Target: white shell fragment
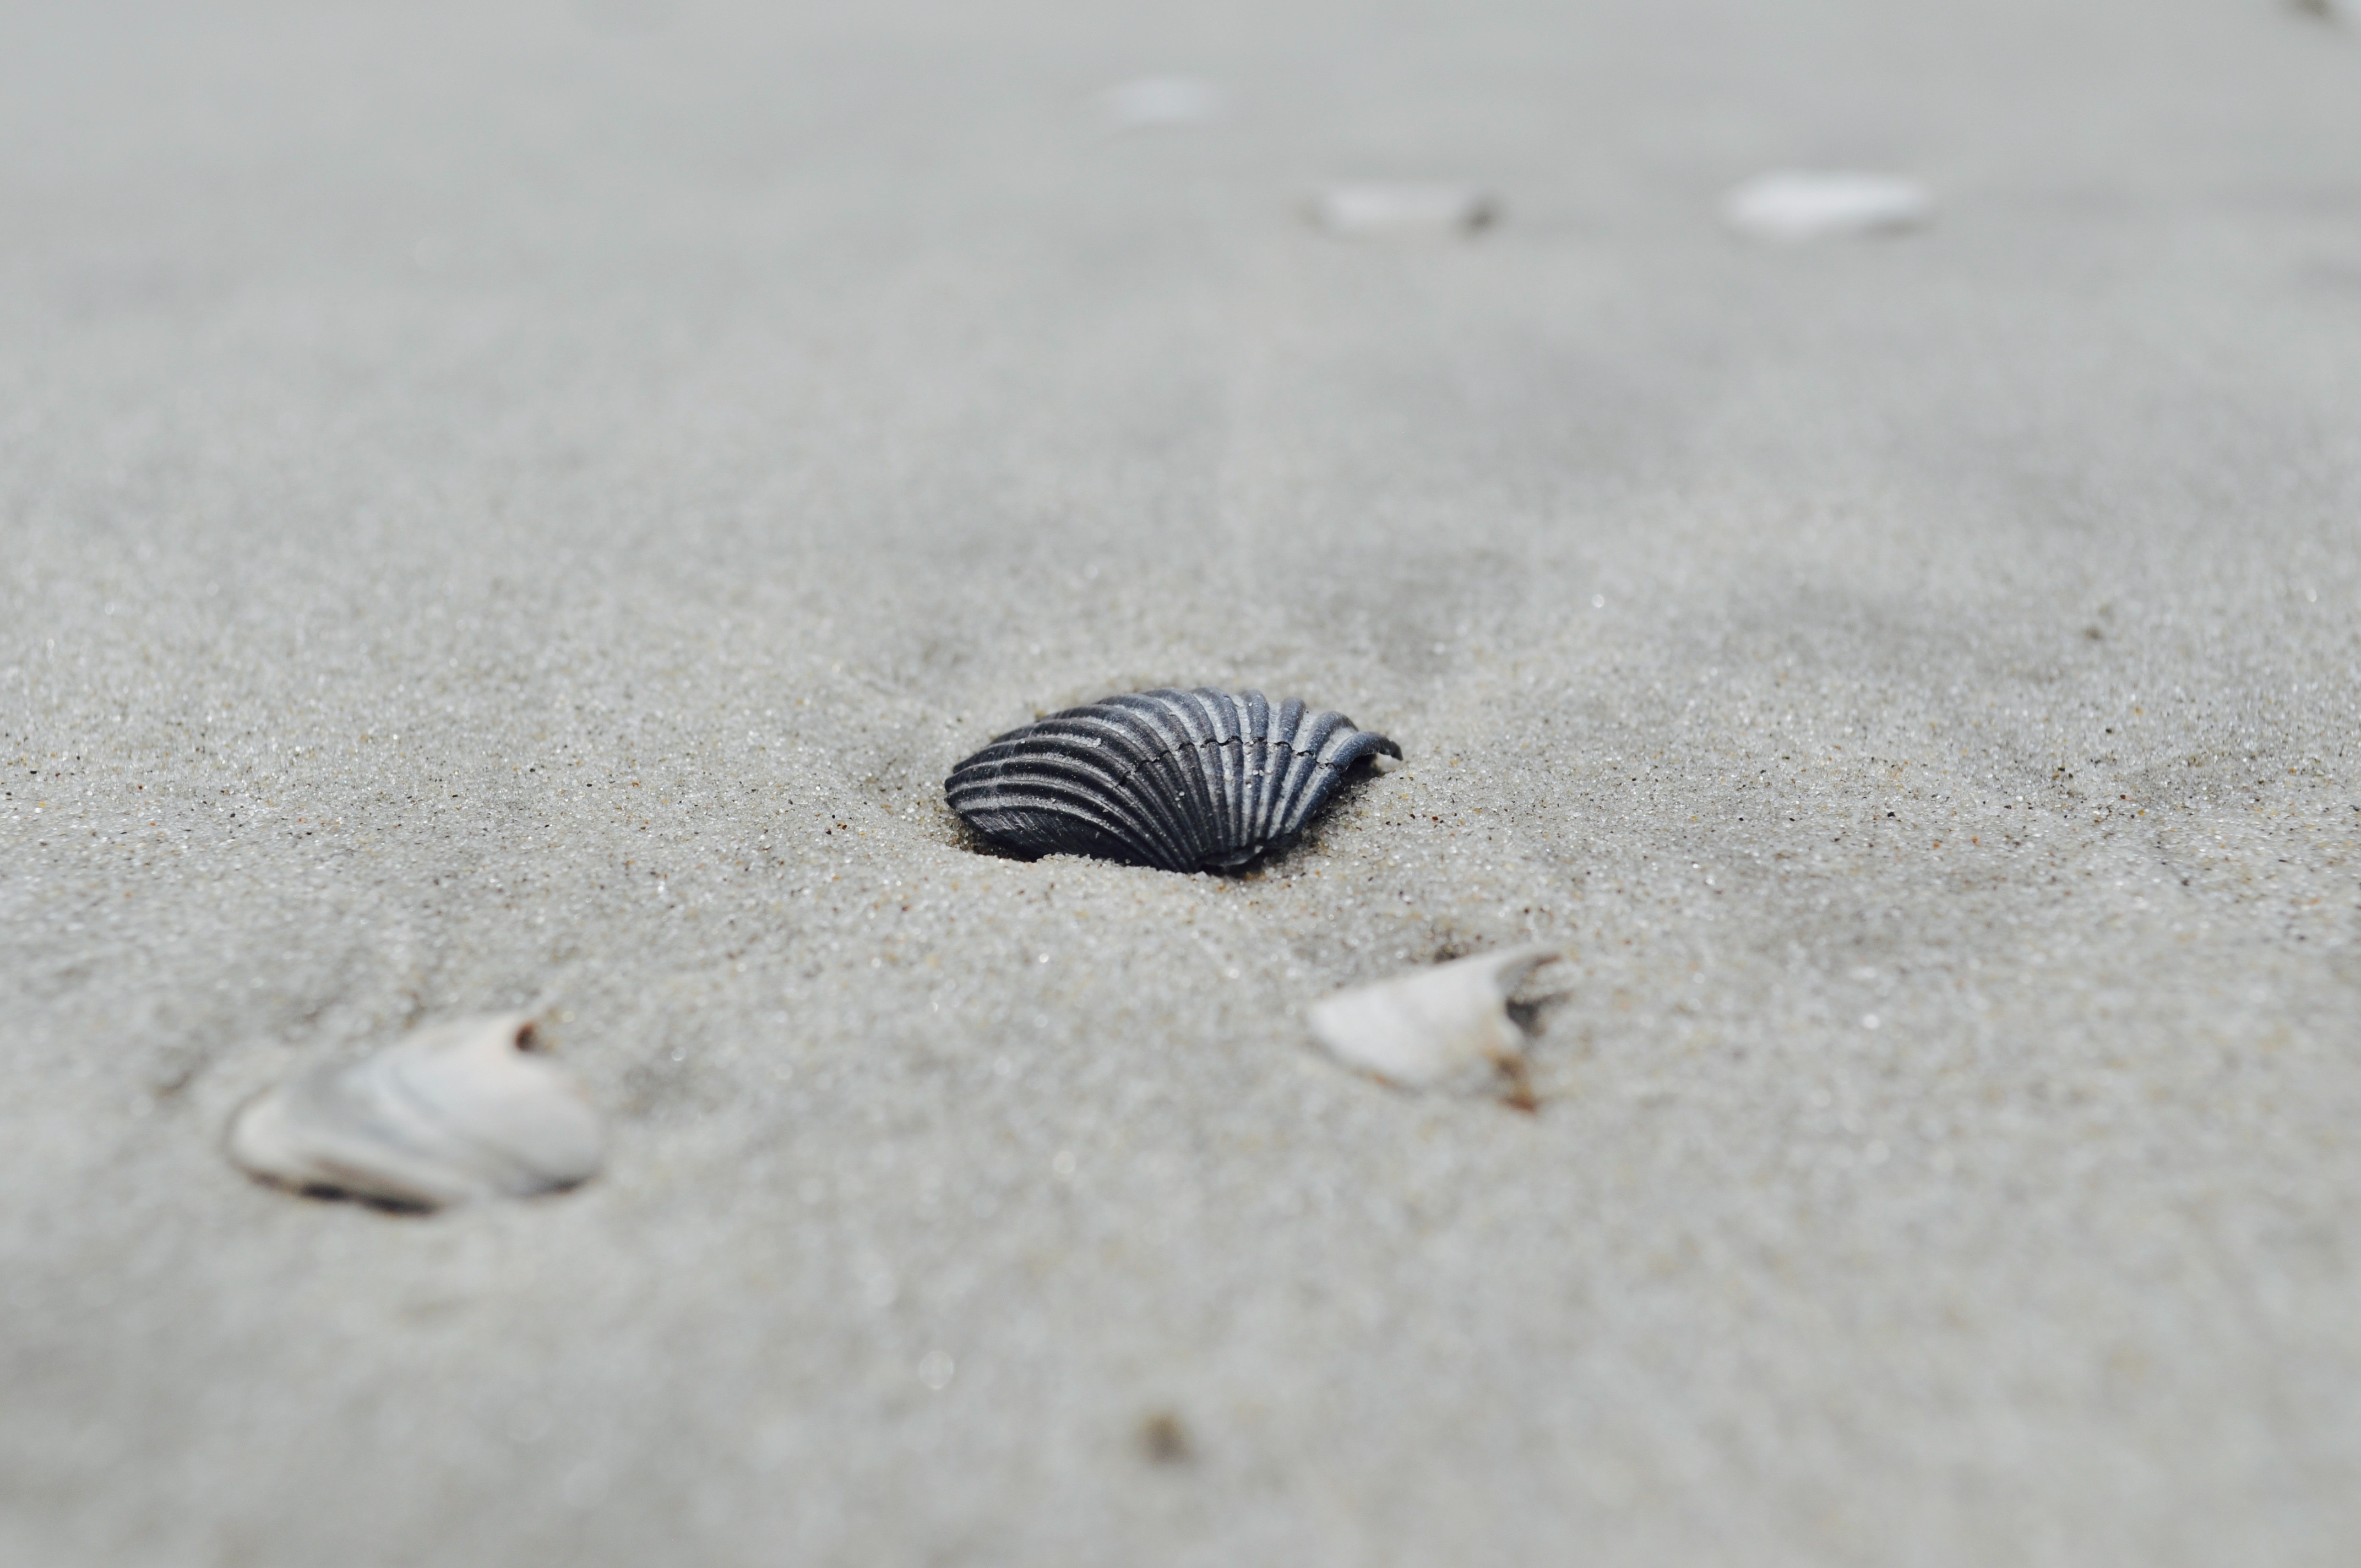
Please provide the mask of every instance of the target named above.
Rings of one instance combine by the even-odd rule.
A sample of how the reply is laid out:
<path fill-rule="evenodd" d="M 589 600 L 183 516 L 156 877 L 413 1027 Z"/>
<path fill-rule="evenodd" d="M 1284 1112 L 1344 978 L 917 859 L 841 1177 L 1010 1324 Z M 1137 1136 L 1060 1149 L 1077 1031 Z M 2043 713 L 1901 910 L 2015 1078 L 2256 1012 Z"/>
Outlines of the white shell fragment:
<path fill-rule="evenodd" d="M 397 1206 L 431 1209 L 473 1200 L 521 1196 L 574 1186 L 596 1173 L 602 1157 L 602 1135 L 598 1113 L 570 1075 L 535 1049 L 533 1023 L 524 1014 L 464 1019 L 415 1033 L 358 1063 L 325 1066 L 290 1080 L 248 1102 L 233 1118 L 226 1141 L 230 1159 L 251 1175 L 298 1190 L 356 1197 Z"/>
<path fill-rule="evenodd" d="M 1188 75 L 1159 75 L 1131 80 L 1107 89 L 1096 98 L 1100 115 L 1111 130 L 1125 131 L 1191 126 L 1221 119 L 1226 104 L 1219 83 Z"/>
<path fill-rule="evenodd" d="M 1551 948 L 1525 947 L 1466 958 L 1330 996 L 1309 1009 L 1310 1026 L 1323 1047 L 1343 1062 L 1400 1086 L 1415 1089 L 1437 1088 L 1480 1069 L 1505 1074 L 1521 1095 L 1524 1035 L 1505 1011 L 1508 997 L 1534 970 L 1562 955 Z"/>
<path fill-rule="evenodd" d="M 1311 202 L 1308 214 L 1314 224 L 1334 235 L 1351 237 L 1417 236 L 1472 234 L 1498 221 L 1499 206 L 1491 196 L 1474 188 L 1446 183 L 1356 182 L 1334 185 L 1319 192 Z"/>
<path fill-rule="evenodd" d="M 1883 174 L 1837 171 L 1780 170 L 1759 175 L 1729 192 L 1721 205 L 1721 219 L 1730 229 L 1748 238 L 1796 243 L 1824 236 L 1893 233 L 1921 226 L 1932 219 L 1935 205 L 1928 189 L 1913 180 Z"/>

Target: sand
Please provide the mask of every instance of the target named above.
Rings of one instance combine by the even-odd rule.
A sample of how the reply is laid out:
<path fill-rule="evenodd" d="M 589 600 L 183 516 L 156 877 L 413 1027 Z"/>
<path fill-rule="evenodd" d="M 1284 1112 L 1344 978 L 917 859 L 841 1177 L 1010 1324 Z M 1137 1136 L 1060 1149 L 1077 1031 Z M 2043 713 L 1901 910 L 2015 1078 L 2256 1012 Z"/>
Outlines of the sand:
<path fill-rule="evenodd" d="M 577 4 L 18 7 L 0 29 L 0 1559 L 14 1563 L 2346 1563 L 2361 1553 L 2361 35 L 2268 2 L 1463 7 L 752 6 L 589 0 Z M 949 764 L 1036 711 L 1163 682 L 1254 687 L 1339 708 L 1405 748 L 1289 855 L 1233 880 L 983 854 L 940 803 Z M 263 1085 L 426 1022 L 527 1009 L 609 1113 L 609 1168 L 575 1194 L 409 1219 L 253 1185 L 220 1157 L 225 1118 Z M 1307 1003 L 1442 956 L 1531 942 L 1566 949 L 1536 1013 L 1535 1113 L 1362 1080 L 1312 1047 Z M 1894 172 L 1939 204 L 1923 233 L 1769 247 L 1719 229 L 1722 193 L 1778 167 Z M 1455 181 L 1500 203 L 1484 234 L 1337 239 L 1302 218 L 1327 182 Z M 1111 133 L 1108 89 L 1175 73 L 1216 84 L 1220 117 Z"/>

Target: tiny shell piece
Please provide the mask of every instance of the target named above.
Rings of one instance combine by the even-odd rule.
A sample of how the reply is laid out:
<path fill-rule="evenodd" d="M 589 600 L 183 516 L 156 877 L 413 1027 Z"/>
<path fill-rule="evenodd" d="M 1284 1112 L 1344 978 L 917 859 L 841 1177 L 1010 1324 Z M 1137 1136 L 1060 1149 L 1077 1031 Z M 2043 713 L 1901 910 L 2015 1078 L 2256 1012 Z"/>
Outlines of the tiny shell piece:
<path fill-rule="evenodd" d="M 602 1158 L 602 1135 L 598 1114 L 571 1076 L 535 1049 L 533 1023 L 525 1014 L 464 1019 L 418 1032 L 357 1063 L 326 1065 L 291 1080 L 247 1102 L 230 1122 L 226 1148 L 232 1161 L 256 1178 L 297 1190 L 355 1197 L 399 1207 L 431 1209 L 472 1200 L 521 1196 L 570 1187 L 595 1175 Z"/>
<path fill-rule="evenodd" d="M 1758 239 L 1794 243 L 1825 236 L 1894 233 L 1920 226 L 1931 220 L 1935 207 L 1929 191 L 1917 181 L 1892 175 L 1839 171 L 1776 170 L 1749 180 L 1728 193 L 1721 205 L 1722 222 L 1738 235 Z"/>
<path fill-rule="evenodd" d="M 1473 188 L 1448 183 L 1353 182 L 1332 186 L 1319 192 L 1311 202 L 1308 214 L 1314 224 L 1331 233 L 1346 237 L 1411 236 L 1473 234 L 1499 221 L 1499 204 L 1490 195 Z"/>
<path fill-rule="evenodd" d="M 1407 1089 L 1434 1088 L 1479 1068 L 1503 1069 L 1520 1085 L 1525 1036 L 1506 1013 L 1507 997 L 1537 968 L 1561 956 L 1554 948 L 1524 947 L 1466 958 L 1330 996 L 1309 1008 L 1311 1028 L 1325 1048 L 1345 1063 Z"/>

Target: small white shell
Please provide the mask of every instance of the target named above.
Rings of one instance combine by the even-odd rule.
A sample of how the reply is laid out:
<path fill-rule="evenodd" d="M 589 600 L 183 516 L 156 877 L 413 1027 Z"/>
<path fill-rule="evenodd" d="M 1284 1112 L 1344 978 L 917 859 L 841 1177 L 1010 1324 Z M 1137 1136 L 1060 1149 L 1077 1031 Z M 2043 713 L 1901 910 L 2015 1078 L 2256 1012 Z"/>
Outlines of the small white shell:
<path fill-rule="evenodd" d="M 1721 205 L 1722 220 L 1732 231 L 1751 238 L 1795 243 L 1822 236 L 1893 233 L 1919 226 L 1931 220 L 1935 204 L 1926 186 L 1909 179 L 1882 174 L 1837 171 L 1780 170 L 1759 175 L 1729 192 Z"/>
<path fill-rule="evenodd" d="M 1474 188 L 1446 183 L 1355 182 L 1334 185 L 1319 192 L 1310 203 L 1309 215 L 1315 225 L 1337 236 L 1355 237 L 1413 236 L 1474 233 L 1499 220 L 1499 206 L 1492 197 Z"/>
<path fill-rule="evenodd" d="M 533 1022 L 524 1014 L 464 1019 L 415 1033 L 358 1063 L 321 1067 L 248 1101 L 232 1120 L 227 1135 L 228 1157 L 251 1175 L 291 1189 L 352 1196 L 395 1205 L 427 1209 L 490 1197 L 519 1196 L 573 1186 L 594 1175 L 601 1162 L 602 1138 L 598 1114 L 571 1076 L 533 1049 Z"/>
<path fill-rule="evenodd" d="M 1219 83 L 1185 74 L 1141 77 L 1115 85 L 1098 95 L 1098 109 L 1110 130 L 1122 131 L 1196 126 L 1218 120 L 1224 111 L 1224 95 Z"/>
<path fill-rule="evenodd" d="M 1534 969 L 1561 956 L 1554 948 L 1527 947 L 1473 956 L 1331 996 L 1311 1006 L 1308 1020 L 1319 1041 L 1342 1062 L 1405 1088 L 1432 1089 L 1482 1067 L 1504 1071 L 1521 1090 L 1524 1036 L 1506 1012 L 1507 998 Z"/>

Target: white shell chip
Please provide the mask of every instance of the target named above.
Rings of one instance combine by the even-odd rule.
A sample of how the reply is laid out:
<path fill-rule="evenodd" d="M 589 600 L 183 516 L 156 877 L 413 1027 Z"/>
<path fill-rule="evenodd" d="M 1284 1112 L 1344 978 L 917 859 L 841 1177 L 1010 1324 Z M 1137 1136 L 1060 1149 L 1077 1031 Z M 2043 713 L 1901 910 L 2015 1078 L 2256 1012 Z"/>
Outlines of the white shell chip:
<path fill-rule="evenodd" d="M 1534 970 L 1563 955 L 1550 948 L 1526 947 L 1469 957 L 1328 997 L 1309 1008 L 1309 1022 L 1320 1043 L 1340 1061 L 1405 1088 L 1439 1087 L 1477 1069 L 1505 1070 L 1516 1080 L 1523 1062 L 1524 1034 L 1506 1014 L 1507 998 Z"/>
<path fill-rule="evenodd" d="M 1413 236 L 1471 234 L 1497 221 L 1500 214 L 1496 200 L 1477 189 L 1449 183 L 1354 182 L 1331 186 L 1318 193 L 1308 206 L 1313 224 L 1334 234 L 1350 237 Z"/>
<path fill-rule="evenodd" d="M 1927 188 L 1916 181 L 1884 174 L 1836 171 L 1779 170 L 1760 175 L 1730 191 L 1721 205 L 1721 219 L 1730 230 L 1751 238 L 1794 243 L 1826 236 L 1893 233 L 1921 226 L 1932 219 L 1935 203 Z"/>
<path fill-rule="evenodd" d="M 523 1014 L 465 1019 L 415 1033 L 358 1063 L 328 1065 L 293 1079 L 249 1101 L 232 1119 L 227 1136 L 228 1157 L 252 1176 L 298 1190 L 346 1195 L 399 1206 L 431 1209 L 486 1198 L 521 1196 L 573 1186 L 593 1176 L 601 1163 L 603 1140 L 598 1115 L 572 1077 L 535 1050 L 533 1021 Z"/>

